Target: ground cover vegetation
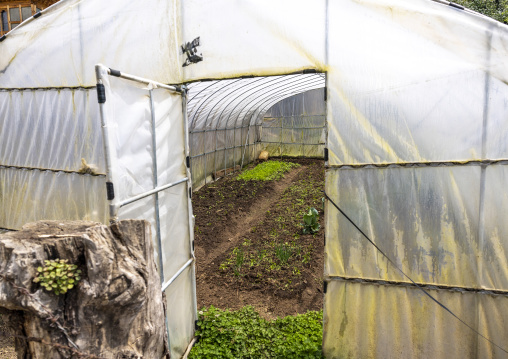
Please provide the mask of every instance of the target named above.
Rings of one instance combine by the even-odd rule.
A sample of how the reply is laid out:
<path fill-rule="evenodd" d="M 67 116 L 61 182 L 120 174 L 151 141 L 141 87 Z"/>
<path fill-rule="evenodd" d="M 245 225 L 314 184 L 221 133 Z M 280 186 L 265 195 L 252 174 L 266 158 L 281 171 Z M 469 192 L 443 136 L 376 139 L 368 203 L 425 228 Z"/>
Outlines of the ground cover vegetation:
<path fill-rule="evenodd" d="M 295 168 L 301 166 L 298 164 L 290 162 L 274 161 L 266 161 L 268 162 L 263 162 L 254 167 L 255 168 L 248 169 L 237 176 L 237 180 L 244 181 L 254 180 L 259 181 L 263 181 L 278 180 L 282 178 L 291 168 Z"/>
<path fill-rule="evenodd" d="M 302 358 L 322 358 L 321 350 L 322 336 L 322 311 L 311 311 L 303 314 L 281 318 L 271 321 L 264 320 L 250 305 L 236 311 L 221 310 L 211 306 L 199 312 L 198 329 L 196 333 L 198 341 L 191 351 L 189 357 L 194 359 L 217 358 L 245 359 L 250 358 L 292 358 L 297 359 Z"/>

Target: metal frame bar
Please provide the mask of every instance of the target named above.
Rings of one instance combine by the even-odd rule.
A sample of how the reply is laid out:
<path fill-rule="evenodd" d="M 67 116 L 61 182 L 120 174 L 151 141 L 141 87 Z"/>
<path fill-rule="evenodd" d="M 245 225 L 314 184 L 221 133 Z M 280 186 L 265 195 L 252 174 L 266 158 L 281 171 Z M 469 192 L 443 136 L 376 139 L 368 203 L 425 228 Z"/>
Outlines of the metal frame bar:
<path fill-rule="evenodd" d="M 292 143 L 286 142 L 282 142 L 264 141 L 258 142 L 262 144 L 265 143 L 274 144 L 291 145 L 310 145 L 314 146 L 319 145 L 325 145 L 325 143 L 312 143 L 308 144 L 299 142 L 290 142 Z"/>
<path fill-rule="evenodd" d="M 292 129 L 296 130 L 311 129 L 322 129 L 326 128 L 326 126 L 316 127 L 291 127 L 293 128 L 285 127 L 277 127 L 265 126 L 261 126 L 262 128 L 271 129 Z"/>
<path fill-rule="evenodd" d="M 192 159 L 192 158 L 196 158 L 210 154 L 212 154 L 216 152 L 216 151 L 212 151 L 204 153 L 203 153 L 189 157 Z M 242 148 L 245 146 L 243 145 L 238 145 L 234 147 L 224 148 L 218 149 L 217 151 L 221 151 L 225 149 Z M 260 142 L 254 142 L 256 143 L 252 143 L 245 145 L 248 146 L 246 147 L 255 145 L 258 143 L 262 143 Z"/>
<path fill-rule="evenodd" d="M 324 115 L 310 115 L 292 116 L 276 116 L 264 117 L 267 119 L 277 119 L 294 118 L 310 118 L 321 117 L 325 117 L 326 115 L 322 114 Z"/>
<path fill-rule="evenodd" d="M 146 84 L 146 85 L 150 85 L 150 84 L 154 85 L 158 88 L 162 88 L 173 92 L 181 93 L 181 87 L 167 85 L 159 82 L 150 80 L 140 77 L 128 74 L 122 73 L 109 68 L 107 68 L 108 74 L 112 76 L 118 77 L 129 80 L 135 82 Z"/>
<path fill-rule="evenodd" d="M 157 157 L 156 134 L 156 130 L 155 111 L 153 97 L 153 89 L 149 89 L 149 95 L 151 118 L 152 142 L 152 148 L 153 186 L 155 190 L 158 186 L 158 174 Z M 156 226 L 155 224 L 157 241 L 159 249 L 159 266 L 161 271 L 160 274 L 160 280 L 162 284 L 164 281 L 163 265 L 162 254 L 162 244 L 160 223 L 159 200 L 158 192 L 154 193 L 155 216 Z"/>
<path fill-rule="evenodd" d="M 197 300 L 196 277 L 195 257 L 194 248 L 194 217 L 192 213 L 192 203 L 191 199 L 192 193 L 192 180 L 187 180 L 188 197 L 187 195 L 188 211 L 189 242 L 191 253 L 191 259 L 193 260 L 191 269 L 193 306 L 193 312 L 197 317 Z M 182 108 L 184 124 L 184 143 L 186 159 L 186 168 L 187 178 L 191 179 L 190 147 L 189 149 L 189 122 L 187 110 L 188 98 L 187 93 L 188 91 L 186 86 L 182 86 Z"/>
<path fill-rule="evenodd" d="M 172 183 L 167 184 L 163 186 L 158 187 L 151 190 L 130 198 L 115 205 L 119 208 L 132 203 L 139 200 L 167 189 L 175 186 L 182 183 L 187 182 L 189 181 L 188 177 L 186 177 L 182 179 Z"/>
<path fill-rule="evenodd" d="M 242 126 L 242 127 L 224 128 L 209 129 L 193 131 L 192 130 L 188 133 L 192 134 L 199 133 L 213 132 L 230 130 L 237 129 L 246 128 L 249 126 Z"/>
<path fill-rule="evenodd" d="M 105 156 L 106 172 L 106 183 L 111 183 L 111 185 L 114 183 L 112 173 L 113 163 L 112 165 L 113 158 L 112 158 L 109 140 L 109 134 L 107 117 L 105 109 L 105 103 L 101 103 L 99 100 L 99 107 L 103 140 L 104 152 Z M 109 74 L 109 69 L 101 64 L 97 64 L 95 68 L 97 82 L 97 86 L 103 86 L 103 78 Z M 116 219 L 116 208 L 113 196 L 112 200 L 108 198 L 109 204 L 109 213 L 110 221 Z"/>
<path fill-rule="evenodd" d="M 165 283 L 161 283 L 162 291 L 163 292 L 179 277 L 182 272 L 192 264 L 195 260 L 194 258 L 191 258 L 166 282 Z"/>

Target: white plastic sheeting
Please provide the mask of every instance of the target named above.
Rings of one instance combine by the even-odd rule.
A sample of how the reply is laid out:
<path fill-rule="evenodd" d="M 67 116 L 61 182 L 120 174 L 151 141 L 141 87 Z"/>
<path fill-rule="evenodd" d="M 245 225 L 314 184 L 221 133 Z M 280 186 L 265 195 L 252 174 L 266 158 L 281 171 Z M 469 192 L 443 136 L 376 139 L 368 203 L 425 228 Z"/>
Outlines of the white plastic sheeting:
<path fill-rule="evenodd" d="M 324 153 L 326 130 L 326 109 L 325 94 L 323 89 L 316 89 L 297 95 L 292 96 L 277 103 L 268 110 L 264 115 L 261 130 L 261 150 L 265 150 L 269 152 L 270 156 L 288 156 L 323 157 Z"/>
<path fill-rule="evenodd" d="M 2 120 L 0 124 L 0 187 L 1 209 L 2 213 L 0 227 L 11 229 L 19 229 L 25 223 L 43 219 L 78 219 L 107 222 L 107 211 L 103 200 L 105 193 L 105 172 L 100 123 L 97 119 L 97 95 L 94 89 L 65 89 L 29 90 L 0 90 L 0 112 Z"/>
<path fill-rule="evenodd" d="M 307 89 L 292 93 L 287 84 L 274 85 L 278 76 L 311 68 L 327 74 L 327 144 L 329 151 L 326 191 L 406 271 L 418 281 L 436 286 L 432 293 L 472 327 L 501 345 L 508 321 L 506 239 L 508 232 L 503 215 L 506 204 L 506 161 L 508 149 L 508 69 L 505 64 L 508 53 L 508 27 L 493 21 L 441 3 L 424 0 L 277 0 L 253 0 L 108 2 L 107 6 L 97 0 L 64 0 L 11 32 L 0 45 L 0 125 L 2 227 L 16 226 L 33 218 L 59 218 L 63 215 L 102 220 L 105 212 L 103 205 L 87 209 L 97 194 L 79 192 L 85 178 L 92 184 L 105 181 L 105 177 L 77 174 L 82 158 L 104 169 L 97 139 L 93 134 L 99 127 L 86 127 L 87 118 L 97 119 L 97 107 L 90 98 L 94 91 L 93 67 L 97 62 L 164 83 L 182 83 L 197 80 L 261 76 L 274 81 L 265 93 L 245 93 L 237 109 L 231 105 L 242 84 L 255 85 L 256 78 L 201 83 L 190 86 L 189 115 L 193 131 L 191 141 L 194 175 L 201 184 L 209 174 L 241 163 L 246 153 L 239 147 L 256 141 L 260 134 L 255 125 L 263 116 L 265 99 L 277 102 Z M 507 357 L 504 353 L 462 325 L 402 280 L 328 204 L 327 208 L 326 271 L 330 283 L 325 297 L 324 352 L 327 358 L 350 357 Z M 125 128 L 119 130 L 121 143 L 134 147 L 121 147 L 117 176 L 124 196 L 150 187 L 150 172 L 146 124 L 134 129 L 128 122 L 146 118 L 146 101 L 132 91 L 117 100 L 136 109 L 132 112 L 120 110 Z M 199 36 L 204 61 L 182 68 L 185 58 L 178 46 Z M 11 137 L 27 132 L 19 128 L 26 118 L 27 123 L 41 123 L 41 129 L 22 141 L 29 149 L 14 149 Z M 58 130 L 49 130 L 55 114 L 73 138 L 66 143 Z M 87 105 L 74 112 L 62 103 L 74 91 L 80 102 Z M 79 178 L 69 183 L 69 196 L 60 196 L 57 178 Z M 41 209 L 41 191 L 54 200 L 58 210 Z M 149 220 L 148 199 L 127 210 L 145 214 Z M 178 317 L 181 333 L 191 333 L 189 318 Z M 29 144 L 36 143 L 40 132 L 46 140 L 39 152 Z M 167 201 L 167 208 L 179 211 L 184 201 Z M 70 147 L 63 159 L 53 149 Z M 18 217 L 8 207 L 19 202 Z M 171 114 L 172 102 L 159 102 Z M 38 165 L 63 172 L 38 171 Z M 176 280 L 193 277 L 191 269 Z M 25 89 L 45 88 L 43 95 Z M 248 146 L 247 155 L 254 156 L 255 146 Z M 182 292 L 193 291 L 188 280 Z M 132 162 L 139 173 L 129 173 Z"/>
<path fill-rule="evenodd" d="M 329 3 L 328 139 L 329 157 L 326 184 L 326 192 L 390 258 L 416 282 L 431 285 L 430 292 L 471 327 L 500 346 L 505 347 L 508 296 L 505 242 L 508 232 L 504 232 L 498 212 L 502 210 L 506 162 L 494 163 L 506 157 L 506 119 L 508 115 L 508 72 L 502 64 L 507 55 L 508 35 L 506 27 L 493 21 L 427 1 L 341 1 Z M 326 207 L 326 276 L 329 288 L 325 297 L 324 352 L 327 358 L 360 357 L 507 358 L 508 354 L 479 336 L 411 285 L 329 202 Z"/>
<path fill-rule="evenodd" d="M 428 1 L 346 1 L 330 2 L 329 40 L 330 44 L 329 67 L 330 98 L 329 107 L 329 135 L 330 164 L 389 163 L 481 159 L 507 156 L 499 151 L 506 148 L 505 140 L 497 140 L 493 143 L 504 143 L 493 154 L 489 143 L 491 138 L 505 138 L 504 127 L 484 134 L 483 122 L 493 129 L 495 124 L 506 123 L 508 73 L 505 68 L 507 28 L 501 24 Z M 484 135 L 489 137 L 489 142 L 481 141 Z M 343 36 L 347 32 L 356 36 Z"/>
<path fill-rule="evenodd" d="M 0 216 L 2 223 L 0 227 L 7 229 L 19 229 L 26 223 L 32 222 L 43 219 L 74 220 L 79 219 L 83 220 L 100 221 L 106 224 L 108 216 L 107 204 L 104 200 L 106 195 L 105 178 L 101 176 L 95 176 L 70 173 L 0 167 Z"/>
<path fill-rule="evenodd" d="M 26 90 L 0 91 L 0 113 L 9 121 L 2 121 L 0 128 L 0 137 L 2 141 L 0 148 L 0 164 L 4 165 L 45 169 L 71 171 L 78 172 L 82 166 L 82 158 L 88 164 L 96 167 L 96 172 L 104 175 L 105 171 L 100 124 L 95 117 L 97 98 L 96 91 L 92 89 L 52 89 L 40 90 Z"/>
<path fill-rule="evenodd" d="M 94 66 L 98 63 L 110 64 L 128 73 L 132 73 L 164 83 L 181 83 L 181 77 L 180 42 L 178 31 L 180 16 L 176 1 L 156 0 L 148 0 L 141 2 L 110 1 L 106 8 L 102 0 L 63 0 L 41 12 L 41 16 L 36 19 L 30 18 L 8 34 L 2 43 L 0 53 L 0 88 L 33 88 L 95 86 Z"/>

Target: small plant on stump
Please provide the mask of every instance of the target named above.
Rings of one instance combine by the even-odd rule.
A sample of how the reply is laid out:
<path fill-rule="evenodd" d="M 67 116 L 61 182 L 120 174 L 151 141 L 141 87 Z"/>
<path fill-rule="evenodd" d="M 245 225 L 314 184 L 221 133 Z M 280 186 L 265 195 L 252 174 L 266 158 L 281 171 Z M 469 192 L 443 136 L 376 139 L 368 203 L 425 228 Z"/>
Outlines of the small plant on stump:
<path fill-rule="evenodd" d="M 303 216 L 304 223 L 303 224 L 304 230 L 303 228 L 303 233 L 306 234 L 313 234 L 318 232 L 320 228 L 320 226 L 318 222 L 318 211 L 313 207 L 311 207 L 308 213 Z"/>
<path fill-rule="evenodd" d="M 54 260 L 45 260 L 45 267 L 38 267 L 39 274 L 33 281 L 40 284 L 48 291 L 52 291 L 57 295 L 64 294 L 75 286 L 80 279 L 81 272 L 75 264 L 68 264 L 68 260 L 60 259 Z"/>

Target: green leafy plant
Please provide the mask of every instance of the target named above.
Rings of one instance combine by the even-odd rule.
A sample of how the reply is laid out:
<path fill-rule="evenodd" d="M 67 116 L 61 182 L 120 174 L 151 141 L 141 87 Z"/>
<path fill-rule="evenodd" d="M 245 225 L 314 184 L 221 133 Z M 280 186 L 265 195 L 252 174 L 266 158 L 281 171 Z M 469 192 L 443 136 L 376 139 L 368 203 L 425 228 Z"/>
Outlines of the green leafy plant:
<path fill-rule="evenodd" d="M 284 173 L 288 172 L 293 168 L 300 167 L 300 165 L 295 163 L 278 161 L 268 161 L 257 165 L 255 168 L 247 170 L 240 174 L 237 178 L 237 180 L 252 181 L 250 180 L 259 181 L 263 181 L 278 180 L 284 177 Z"/>
<path fill-rule="evenodd" d="M 233 269 L 235 276 L 239 276 L 241 268 L 244 262 L 244 254 L 243 250 L 239 248 L 235 248 L 233 252 L 233 253 L 235 256 L 235 261 Z"/>
<path fill-rule="evenodd" d="M 268 321 L 260 317 L 251 306 L 247 306 L 237 311 L 221 310 L 211 306 L 199 312 L 198 328 L 196 335 L 199 340 L 190 353 L 189 358 L 197 359 L 208 358 L 290 358 L 294 359 L 313 358 L 323 358 L 321 353 L 322 337 L 322 312 L 308 312 L 304 314 L 277 319 L 273 321 Z"/>
<path fill-rule="evenodd" d="M 281 263 L 282 264 L 286 264 L 291 256 L 292 256 L 293 252 L 292 248 L 286 244 L 281 244 L 275 248 L 275 252 L 277 257 Z"/>
<path fill-rule="evenodd" d="M 56 295 L 63 294 L 74 287 L 81 278 L 81 272 L 75 264 L 68 264 L 68 259 L 57 259 L 55 260 L 45 260 L 45 266 L 36 268 L 39 274 L 33 281 L 38 283 L 48 291 L 53 291 Z"/>
<path fill-rule="evenodd" d="M 319 215 L 317 210 L 313 207 L 311 207 L 307 213 L 303 215 L 303 221 L 304 219 L 303 228 L 304 226 L 303 233 L 306 234 L 313 234 L 319 231 L 320 227 L 319 223 L 318 222 L 318 217 Z"/>

